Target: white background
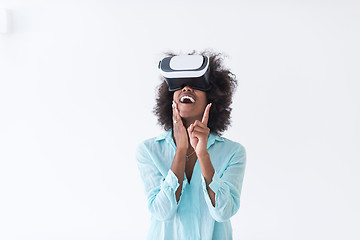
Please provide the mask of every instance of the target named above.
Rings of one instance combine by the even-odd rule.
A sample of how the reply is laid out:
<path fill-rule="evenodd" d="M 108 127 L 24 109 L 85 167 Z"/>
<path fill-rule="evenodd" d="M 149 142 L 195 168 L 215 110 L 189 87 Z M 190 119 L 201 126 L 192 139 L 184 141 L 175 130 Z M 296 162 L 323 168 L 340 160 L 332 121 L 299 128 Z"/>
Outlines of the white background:
<path fill-rule="evenodd" d="M 90 1 L 0 0 L 0 8 L 9 8 L 12 14 L 11 32 L 0 35 L 0 240 L 23 239 L 45 240 L 54 239 L 144 239 L 148 230 L 150 217 L 135 159 L 135 148 L 140 141 L 156 136 L 162 132 L 152 111 L 155 103 L 155 88 L 160 82 L 157 64 L 164 52 L 171 50 L 177 53 L 186 53 L 192 50 L 212 49 L 226 54 L 225 64 L 237 75 L 239 86 L 233 100 L 232 126 L 223 136 L 242 143 L 247 151 L 247 163 L 239 212 L 232 219 L 234 239 L 253 240 L 360 239 L 359 227 L 360 217 L 359 171 L 360 151 L 360 72 L 360 5 L 358 1 L 176 1 Z"/>

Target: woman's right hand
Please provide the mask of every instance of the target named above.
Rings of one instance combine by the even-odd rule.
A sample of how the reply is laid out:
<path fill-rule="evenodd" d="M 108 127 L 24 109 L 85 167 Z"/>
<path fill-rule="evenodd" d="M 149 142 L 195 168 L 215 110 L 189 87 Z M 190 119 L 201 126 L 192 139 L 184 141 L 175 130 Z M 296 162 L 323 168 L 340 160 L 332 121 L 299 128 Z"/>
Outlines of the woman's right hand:
<path fill-rule="evenodd" d="M 186 129 L 184 125 L 183 124 L 178 108 L 177 103 L 173 101 L 172 107 L 173 109 L 173 131 L 176 145 L 177 149 L 181 149 L 185 151 L 187 151 L 189 142 L 188 138 L 188 134 Z"/>

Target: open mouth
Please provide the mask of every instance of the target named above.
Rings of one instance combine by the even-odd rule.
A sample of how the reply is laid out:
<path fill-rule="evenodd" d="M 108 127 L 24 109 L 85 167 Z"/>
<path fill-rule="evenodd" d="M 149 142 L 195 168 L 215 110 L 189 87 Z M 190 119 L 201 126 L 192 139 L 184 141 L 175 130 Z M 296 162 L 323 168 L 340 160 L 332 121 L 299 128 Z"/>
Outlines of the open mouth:
<path fill-rule="evenodd" d="M 180 98 L 180 102 L 183 103 L 188 104 L 195 103 L 195 101 L 193 97 L 189 96 L 185 95 L 187 96 L 184 96 Z"/>

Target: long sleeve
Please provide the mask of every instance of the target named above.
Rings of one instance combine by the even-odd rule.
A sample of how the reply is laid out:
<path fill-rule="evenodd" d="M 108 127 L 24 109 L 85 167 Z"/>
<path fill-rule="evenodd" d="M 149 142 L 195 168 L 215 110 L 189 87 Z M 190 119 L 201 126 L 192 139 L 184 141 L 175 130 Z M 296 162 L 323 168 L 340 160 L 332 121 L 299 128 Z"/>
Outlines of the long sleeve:
<path fill-rule="evenodd" d="M 246 154 L 245 150 L 243 146 L 239 144 L 239 146 L 232 156 L 222 174 L 219 177 L 219 173 L 215 171 L 213 176 L 212 181 L 208 186 L 215 192 L 215 208 L 212 204 L 206 188 L 206 183 L 202 174 L 202 181 L 203 191 L 205 195 L 205 199 L 210 213 L 213 218 L 218 222 L 224 222 L 229 220 L 238 210 L 240 206 L 240 197 L 242 185 L 246 163 Z"/>
<path fill-rule="evenodd" d="M 176 201 L 176 197 L 175 192 L 179 186 L 178 179 L 174 173 L 169 169 L 166 176 L 164 176 L 157 167 L 155 163 L 153 158 L 149 152 L 145 144 L 143 143 L 138 146 L 136 153 L 136 157 L 138 166 L 142 180 L 144 185 L 144 189 L 147 200 L 147 205 L 150 212 L 155 218 L 161 221 L 166 221 L 171 220 L 174 216 L 181 199 L 179 199 L 179 203 Z M 185 180 L 183 183 L 182 192 L 183 192 L 186 184 Z"/>

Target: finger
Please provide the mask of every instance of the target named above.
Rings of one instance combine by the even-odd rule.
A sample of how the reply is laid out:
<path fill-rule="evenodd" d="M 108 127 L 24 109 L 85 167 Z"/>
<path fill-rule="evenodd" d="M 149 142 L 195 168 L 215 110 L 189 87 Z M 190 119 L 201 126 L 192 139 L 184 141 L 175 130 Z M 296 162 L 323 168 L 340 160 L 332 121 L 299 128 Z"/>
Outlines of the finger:
<path fill-rule="evenodd" d="M 178 109 L 177 104 L 177 103 L 173 101 L 174 109 L 175 113 L 174 114 L 174 124 L 180 124 L 178 125 L 183 126 L 183 123 Z"/>
<path fill-rule="evenodd" d="M 192 134 L 192 136 L 200 139 L 202 138 L 206 138 L 208 136 L 207 133 L 201 132 L 195 129 L 194 129 L 191 134 Z"/>
<path fill-rule="evenodd" d="M 178 116 L 180 116 L 179 109 L 178 110 L 178 105 L 175 101 L 174 104 L 175 102 L 175 109 L 177 113 Z"/>
<path fill-rule="evenodd" d="M 176 103 L 173 101 L 172 105 L 173 113 L 173 124 L 175 124 L 179 122 L 178 115 L 176 107 Z"/>
<path fill-rule="evenodd" d="M 188 130 L 189 133 L 193 133 L 192 132 L 194 128 L 194 124 L 190 124 L 190 125 L 187 130 Z"/>
<path fill-rule="evenodd" d="M 194 138 L 195 137 L 193 128 L 192 131 L 189 133 L 191 138 Z"/>
<path fill-rule="evenodd" d="M 201 132 L 206 134 L 209 133 L 209 128 L 202 128 L 198 126 L 195 126 L 193 129 L 193 131 L 196 131 Z"/>
<path fill-rule="evenodd" d="M 173 100 L 172 105 L 172 109 L 173 117 L 173 121 L 174 123 L 176 119 L 177 121 L 176 116 L 175 103 Z"/>
<path fill-rule="evenodd" d="M 198 120 L 195 120 L 194 125 L 193 123 L 194 127 L 207 128 L 207 126 L 203 123 Z"/>
<path fill-rule="evenodd" d="M 182 124 L 181 118 L 178 107 L 178 105 L 175 101 L 175 107 L 177 120 L 181 122 Z"/>
<path fill-rule="evenodd" d="M 197 120 L 195 121 L 198 121 L 194 123 L 194 129 L 199 130 L 197 131 L 204 132 L 205 134 L 209 134 L 210 130 L 206 125 L 201 122 Z"/>
<path fill-rule="evenodd" d="M 208 121 L 209 117 L 209 111 L 212 104 L 213 103 L 211 103 L 207 105 L 204 112 L 203 117 L 201 122 L 205 124 L 207 126 Z"/>

